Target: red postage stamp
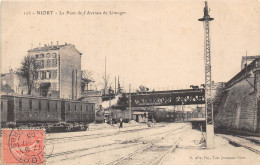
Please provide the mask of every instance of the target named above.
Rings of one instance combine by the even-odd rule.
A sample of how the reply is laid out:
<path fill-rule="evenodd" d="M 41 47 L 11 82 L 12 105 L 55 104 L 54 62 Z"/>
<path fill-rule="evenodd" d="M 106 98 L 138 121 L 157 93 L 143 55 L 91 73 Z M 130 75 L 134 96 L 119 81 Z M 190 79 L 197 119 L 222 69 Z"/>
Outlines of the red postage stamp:
<path fill-rule="evenodd" d="M 2 163 L 7 164 L 44 164 L 44 145 L 45 131 L 41 129 L 21 129 L 23 130 L 17 129 L 3 129 L 2 132 Z"/>

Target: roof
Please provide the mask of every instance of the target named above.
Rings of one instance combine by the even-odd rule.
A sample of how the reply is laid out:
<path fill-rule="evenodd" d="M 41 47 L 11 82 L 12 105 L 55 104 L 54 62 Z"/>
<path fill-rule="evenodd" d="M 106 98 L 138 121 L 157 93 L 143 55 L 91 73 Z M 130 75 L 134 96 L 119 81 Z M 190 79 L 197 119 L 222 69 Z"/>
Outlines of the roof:
<path fill-rule="evenodd" d="M 4 98 L 12 97 L 21 98 L 35 99 L 50 100 L 61 101 L 72 102 L 76 102 L 88 104 L 96 104 L 94 103 L 90 103 L 83 101 L 73 100 L 69 100 L 61 98 L 51 98 L 38 96 L 26 95 L 12 94 L 8 94 L 10 95 L 1 95 L 1 99 Z"/>
<path fill-rule="evenodd" d="M 68 46 L 72 46 L 76 47 L 74 45 L 65 43 L 64 45 L 54 45 L 50 46 L 45 44 L 45 46 L 43 47 L 37 47 L 33 49 L 27 51 L 30 52 L 38 52 L 45 51 L 54 50 L 58 50 L 63 47 Z M 82 53 L 78 51 L 81 56 L 82 54 Z"/>
<path fill-rule="evenodd" d="M 41 51 L 54 50 L 58 50 L 62 47 L 66 45 L 53 45 L 55 46 L 51 46 L 39 47 L 41 48 L 37 47 L 33 49 L 29 50 L 27 51 L 29 52 L 36 52 Z"/>

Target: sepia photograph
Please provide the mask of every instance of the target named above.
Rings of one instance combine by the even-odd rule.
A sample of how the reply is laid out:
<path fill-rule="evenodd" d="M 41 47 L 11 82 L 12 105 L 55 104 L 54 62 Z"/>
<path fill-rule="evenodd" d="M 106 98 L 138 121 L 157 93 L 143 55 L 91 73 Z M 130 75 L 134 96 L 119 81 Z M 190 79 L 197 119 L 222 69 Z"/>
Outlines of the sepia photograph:
<path fill-rule="evenodd" d="M 260 165 L 260 0 L 134 0 L 113 1 L 73 0 L 0 0 L 0 98 L 1 102 L 0 117 L 0 164 L 93 165 L 242 165 Z"/>

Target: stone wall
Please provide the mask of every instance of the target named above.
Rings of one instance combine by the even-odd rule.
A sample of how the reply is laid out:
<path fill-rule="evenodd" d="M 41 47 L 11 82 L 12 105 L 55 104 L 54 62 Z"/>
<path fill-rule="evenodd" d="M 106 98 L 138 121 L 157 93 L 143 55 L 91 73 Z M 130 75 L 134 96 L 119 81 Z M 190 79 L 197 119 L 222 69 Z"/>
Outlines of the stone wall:
<path fill-rule="evenodd" d="M 217 109 L 218 112 L 215 117 L 215 129 L 238 130 L 243 130 L 251 132 L 260 132 L 259 128 L 260 128 L 259 116 L 260 108 L 260 73 L 258 70 L 259 67 L 257 61 L 253 61 L 255 66 L 250 68 L 250 70 L 247 70 L 247 74 L 244 69 L 244 74 L 241 74 L 242 71 L 238 74 L 236 79 L 232 78 L 227 84 L 226 88 L 222 95 L 221 102 Z"/>

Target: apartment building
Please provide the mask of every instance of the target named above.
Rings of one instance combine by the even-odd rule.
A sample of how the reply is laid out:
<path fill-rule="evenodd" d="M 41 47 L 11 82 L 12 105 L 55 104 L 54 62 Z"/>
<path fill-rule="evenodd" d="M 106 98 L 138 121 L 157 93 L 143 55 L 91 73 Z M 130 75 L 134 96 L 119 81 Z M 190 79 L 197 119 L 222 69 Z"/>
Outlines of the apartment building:
<path fill-rule="evenodd" d="M 77 50 L 74 45 L 65 43 L 64 45 L 59 45 L 57 41 L 56 45 L 51 44 L 46 46 L 46 44 L 42 47 L 38 47 L 28 50 L 28 55 L 32 55 L 36 57 L 36 62 L 39 67 L 37 74 L 35 78 L 35 88 L 39 90 L 40 95 L 44 95 L 44 96 L 61 98 L 68 99 L 76 99 L 80 98 L 81 87 L 80 82 L 81 84 L 81 57 L 82 53 Z"/>

